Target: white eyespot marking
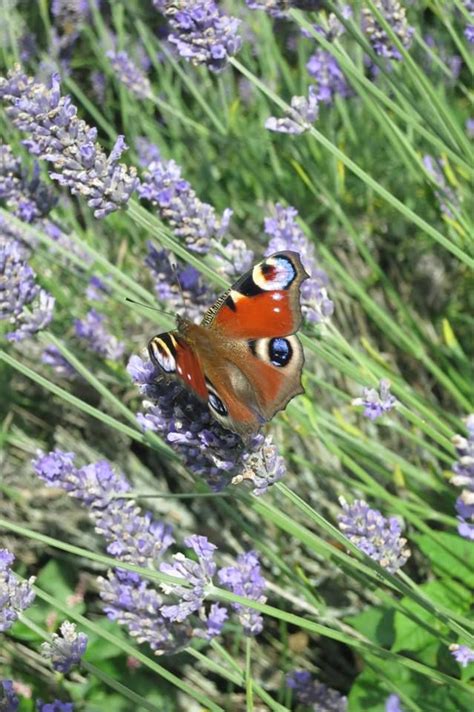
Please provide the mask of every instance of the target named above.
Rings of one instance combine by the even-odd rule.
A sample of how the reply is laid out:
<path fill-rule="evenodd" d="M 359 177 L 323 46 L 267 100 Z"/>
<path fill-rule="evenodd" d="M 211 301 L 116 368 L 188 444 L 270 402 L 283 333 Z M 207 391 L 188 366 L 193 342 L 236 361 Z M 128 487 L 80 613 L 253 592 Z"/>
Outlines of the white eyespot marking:
<path fill-rule="evenodd" d="M 155 338 L 150 344 L 151 352 L 157 364 L 167 373 L 171 373 L 176 371 L 176 361 L 169 348 L 163 339 Z"/>
<path fill-rule="evenodd" d="M 187 374 L 187 378 L 190 382 L 192 378 L 192 377 L 190 373 Z"/>
<path fill-rule="evenodd" d="M 278 313 L 280 313 L 281 309 L 280 311 L 280 308 L 276 307 L 278 308 L 274 308 L 273 311 L 273 312 Z"/>
<path fill-rule="evenodd" d="M 177 371 L 181 376 L 183 372 L 183 371 L 181 366 L 178 365 L 177 370 Z"/>
<path fill-rule="evenodd" d="M 291 260 L 287 257 L 274 257 L 266 260 L 253 268 L 252 277 L 255 284 L 261 289 L 266 291 L 287 289 L 296 277 L 296 270 Z"/>
<path fill-rule="evenodd" d="M 275 292 L 271 295 L 273 300 L 278 301 L 282 300 L 283 299 L 283 295 L 279 292 Z"/>

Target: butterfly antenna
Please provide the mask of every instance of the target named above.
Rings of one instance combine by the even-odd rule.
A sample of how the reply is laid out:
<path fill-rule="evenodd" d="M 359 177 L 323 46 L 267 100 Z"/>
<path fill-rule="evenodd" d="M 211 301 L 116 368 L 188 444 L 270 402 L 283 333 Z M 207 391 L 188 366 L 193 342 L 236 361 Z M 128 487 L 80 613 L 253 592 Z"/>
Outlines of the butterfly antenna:
<path fill-rule="evenodd" d="M 179 277 L 178 268 L 178 264 L 175 255 L 171 252 L 169 252 L 168 257 L 170 265 L 174 275 L 183 304 L 184 310 L 186 310 L 186 302 L 183 289 Z"/>
<path fill-rule="evenodd" d="M 147 304 L 138 301 L 130 298 L 129 297 L 125 297 L 125 301 L 141 306 L 145 308 L 150 309 L 159 313 L 161 313 L 172 318 L 175 318 L 175 315 L 168 312 Z"/>

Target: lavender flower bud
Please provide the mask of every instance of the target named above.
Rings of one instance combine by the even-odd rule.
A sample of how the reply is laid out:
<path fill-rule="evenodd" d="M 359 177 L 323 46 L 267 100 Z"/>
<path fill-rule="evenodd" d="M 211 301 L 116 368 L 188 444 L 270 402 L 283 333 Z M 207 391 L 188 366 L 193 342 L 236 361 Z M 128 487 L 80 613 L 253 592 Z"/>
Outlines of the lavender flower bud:
<path fill-rule="evenodd" d="M 276 204 L 273 216 L 265 218 L 265 233 L 271 237 L 265 252 L 266 256 L 278 251 L 291 250 L 298 252 L 304 267 L 309 276 L 303 283 L 301 287 L 302 315 L 311 323 L 323 323 L 328 321 L 334 310 L 333 302 L 328 298 L 326 289 L 329 282 L 327 275 L 317 262 L 314 245 L 310 243 L 296 221 L 298 211 L 292 207 L 284 208 L 281 204 Z"/>
<path fill-rule="evenodd" d="M 385 518 L 379 511 L 370 509 L 366 502 L 356 499 L 351 506 L 341 496 L 340 500 L 343 510 L 338 517 L 339 528 L 357 547 L 391 573 L 394 573 L 405 564 L 409 557 L 411 552 L 406 546 L 406 539 L 401 537 L 401 524 L 395 517 Z"/>
<path fill-rule="evenodd" d="M 464 5 L 467 10 L 470 14 L 470 23 L 466 27 L 464 31 L 464 35 L 469 43 L 474 43 L 474 0 L 465 0 Z"/>
<path fill-rule="evenodd" d="M 293 690 L 297 701 L 302 704 L 320 712 L 345 712 L 347 708 L 347 698 L 334 689 L 330 688 L 314 679 L 308 671 L 296 670 L 287 675 L 286 680 L 286 686 Z"/>
<path fill-rule="evenodd" d="M 162 12 L 168 20 L 171 30 L 168 40 L 175 45 L 178 52 L 183 58 L 195 65 L 205 64 L 213 72 L 220 72 L 226 67 L 229 58 L 239 51 L 241 44 L 241 39 L 237 32 L 241 20 L 223 14 L 214 0 L 153 0 L 155 8 Z"/>
<path fill-rule="evenodd" d="M 217 567 L 214 558 L 215 545 L 211 544 L 206 537 L 193 535 L 185 540 L 185 545 L 192 548 L 197 557 L 198 561 L 187 558 L 181 553 L 174 555 L 172 564 L 164 562 L 159 566 L 162 572 L 184 580 L 191 587 L 165 583 L 161 583 L 161 588 L 167 596 L 171 595 L 178 599 L 176 603 L 162 606 L 161 613 L 164 618 L 181 623 L 185 621 L 193 614 L 200 611 L 200 618 L 204 620 L 205 616 L 203 609 L 204 600 L 206 596 L 207 588 L 211 583 Z M 215 608 L 211 629 L 220 634 L 220 630 L 217 620 Z M 223 616 L 222 624 L 227 617 Z"/>
<path fill-rule="evenodd" d="M 303 96 L 294 96 L 291 100 L 291 107 L 284 118 L 269 117 L 265 122 L 265 128 L 272 131 L 291 134 L 300 134 L 308 131 L 313 123 L 317 120 L 319 113 L 319 108 L 316 87 L 310 86 L 307 98 Z"/>
<path fill-rule="evenodd" d="M 462 491 L 456 502 L 456 510 L 459 522 L 458 529 L 459 534 L 465 538 L 474 540 L 474 414 L 470 414 L 465 420 L 468 433 L 467 438 L 460 435 L 455 435 L 452 440 L 456 450 L 459 459 L 455 462 L 452 468 L 454 475 L 449 481 L 456 486 L 463 487 Z"/>
<path fill-rule="evenodd" d="M 84 341 L 91 350 L 106 359 L 115 360 L 119 360 L 124 353 L 125 345 L 108 332 L 104 324 L 105 317 L 92 308 L 87 314 L 84 320 L 77 319 L 74 323 L 76 336 L 80 339 Z"/>
<path fill-rule="evenodd" d="M 400 702 L 399 696 L 395 694 L 391 694 L 385 701 L 385 712 L 403 712 Z"/>
<path fill-rule="evenodd" d="M 474 651 L 465 645 L 451 644 L 449 648 L 453 656 L 458 663 L 463 667 L 467 667 L 470 663 L 474 662 Z"/>
<path fill-rule="evenodd" d="M 52 702 L 44 702 L 38 699 L 36 707 L 36 712 L 74 712 L 74 707 L 73 703 L 67 702 L 63 702 L 57 699 Z"/>
<path fill-rule="evenodd" d="M 106 56 L 110 59 L 112 67 L 119 80 L 123 83 L 130 92 L 140 99 L 150 99 L 152 95 L 151 85 L 149 79 L 144 73 L 132 60 L 125 51 L 108 51 Z"/>
<path fill-rule="evenodd" d="M 336 59 L 328 52 L 322 49 L 318 49 L 310 58 L 306 66 L 309 74 L 315 81 L 317 100 L 323 103 L 329 104 L 333 103 L 334 98 L 337 94 L 345 98 L 350 95 L 350 89 L 347 83 L 340 67 Z"/>
<path fill-rule="evenodd" d="M 13 686 L 13 682 L 10 680 L 4 680 L 0 682 L 0 712 L 17 712 L 19 705 L 19 699 L 15 693 Z"/>
<path fill-rule="evenodd" d="M 267 600 L 263 592 L 266 587 L 266 580 L 262 577 L 257 552 L 251 551 L 238 556 L 236 565 L 223 568 L 218 571 L 218 579 L 223 586 L 235 594 L 263 603 Z M 239 619 L 246 635 L 256 635 L 262 631 L 263 627 L 262 615 L 257 611 L 238 603 L 233 603 L 232 607 L 237 611 Z"/>
<path fill-rule="evenodd" d="M 363 415 L 371 420 L 375 420 L 382 415 L 391 411 L 398 403 L 396 399 L 390 392 L 390 382 L 383 378 L 379 383 L 380 393 L 375 389 L 369 388 L 363 388 L 363 397 L 359 397 L 352 400 L 352 405 L 357 406 L 364 406 L 364 410 Z"/>
<path fill-rule="evenodd" d="M 379 24 L 371 12 L 366 8 L 362 8 L 362 28 L 377 55 L 394 60 L 401 60 L 402 56 L 398 49 L 392 44 L 386 32 Z M 405 48 L 409 49 L 414 32 L 414 28 L 408 25 L 405 10 L 398 0 L 374 0 L 374 4 L 390 25 L 397 36 Z"/>
<path fill-rule="evenodd" d="M 245 452 L 241 458 L 242 466 L 241 472 L 232 479 L 232 484 L 237 484 L 246 480 L 251 482 L 255 487 L 252 492 L 257 496 L 266 493 L 269 486 L 282 479 L 286 473 L 286 464 L 284 458 L 280 456 L 277 448 L 273 444 L 271 436 L 265 437 L 262 435 L 258 435 L 255 444 L 256 448 L 258 443 L 258 449 L 254 451 Z"/>
<path fill-rule="evenodd" d="M 0 236 L 0 320 L 7 320 L 14 326 L 14 330 L 5 335 L 11 341 L 19 341 L 29 337 L 46 327 L 53 318 L 54 298 L 46 292 L 38 287 L 35 279 L 36 275 L 27 262 L 25 249 L 16 241 Z"/>
<path fill-rule="evenodd" d="M 450 218 L 454 218 L 450 205 L 456 210 L 460 210 L 460 202 L 459 198 L 453 189 L 448 185 L 443 169 L 443 160 L 437 161 L 430 155 L 425 155 L 423 159 L 424 166 L 433 177 L 437 187 L 434 192 L 438 202 L 441 212 Z"/>
<path fill-rule="evenodd" d="M 215 293 L 204 284 L 201 274 L 194 267 L 178 265 L 175 272 L 171 264 L 168 251 L 156 249 L 150 241 L 147 245 L 148 254 L 145 261 L 154 279 L 154 288 L 158 300 L 165 303 L 167 309 L 177 314 L 184 315 L 189 319 L 197 322 L 201 320 L 206 309 L 215 298 Z"/>
<path fill-rule="evenodd" d="M 183 239 L 191 250 L 203 254 L 209 251 L 212 238 L 220 239 L 227 230 L 232 213 L 230 209 L 225 210 L 221 218 L 217 217 L 214 209 L 211 205 L 201 202 L 188 182 L 181 177 L 181 169 L 173 160 L 165 161 L 160 157 L 158 149 L 141 139 L 138 150 L 141 156 L 141 162 L 146 168 L 142 182 L 138 189 L 140 198 L 148 200 L 159 210 L 160 217 L 169 224 L 175 234 Z"/>
<path fill-rule="evenodd" d="M 15 557 L 6 549 L 0 549 L 0 633 L 8 631 L 18 618 L 20 613 L 29 607 L 33 602 L 35 595 L 31 588 L 36 578 L 32 577 L 27 581 L 21 582 L 11 570 Z"/>
<path fill-rule="evenodd" d="M 76 625 L 65 620 L 60 628 L 61 635 L 53 633 L 51 643 L 46 642 L 41 645 L 42 655 L 51 662 L 53 669 L 66 675 L 74 666 L 78 665 L 86 650 L 88 639 L 84 633 L 76 631 Z"/>
<path fill-rule="evenodd" d="M 6 104 L 6 112 L 15 127 L 27 133 L 30 137 L 23 142 L 30 153 L 52 164 L 51 178 L 70 189 L 73 194 L 84 195 L 97 218 L 102 218 L 126 204 L 137 185 L 136 170 L 118 162 L 126 147 L 123 137 L 119 136 L 108 158 L 96 140 L 97 130 L 89 127 L 84 121 L 77 118 L 77 111 L 69 96 L 61 97 L 59 74 L 52 75 L 51 88 L 26 76 L 18 66 L 8 73 L 8 78 L 0 78 L 0 96 Z"/>
<path fill-rule="evenodd" d="M 57 347 L 53 345 L 49 345 L 42 351 L 41 358 L 42 363 L 51 367 L 60 377 L 73 380 L 79 375 L 76 371 L 60 352 Z"/>

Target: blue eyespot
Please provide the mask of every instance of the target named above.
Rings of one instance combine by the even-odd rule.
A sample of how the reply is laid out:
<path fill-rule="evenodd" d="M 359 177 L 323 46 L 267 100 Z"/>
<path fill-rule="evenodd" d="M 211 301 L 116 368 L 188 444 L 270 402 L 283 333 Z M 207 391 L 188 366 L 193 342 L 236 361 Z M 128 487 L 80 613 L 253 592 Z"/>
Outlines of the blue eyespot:
<path fill-rule="evenodd" d="M 293 354 L 293 350 L 289 341 L 284 338 L 272 338 L 268 344 L 268 348 L 269 358 L 272 364 L 278 367 L 285 367 L 290 361 Z"/>
<path fill-rule="evenodd" d="M 224 405 L 221 399 L 213 392 L 209 392 L 209 404 L 212 409 L 216 411 L 219 415 L 226 416 L 227 414 L 227 410 Z"/>

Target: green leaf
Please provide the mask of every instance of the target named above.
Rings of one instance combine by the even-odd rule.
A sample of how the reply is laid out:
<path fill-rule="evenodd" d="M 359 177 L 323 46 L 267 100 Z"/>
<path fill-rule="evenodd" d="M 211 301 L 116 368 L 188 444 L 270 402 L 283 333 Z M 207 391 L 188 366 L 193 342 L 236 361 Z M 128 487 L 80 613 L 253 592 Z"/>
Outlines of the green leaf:
<path fill-rule="evenodd" d="M 458 535 L 444 532 L 437 532 L 436 541 L 431 537 L 427 535 L 418 535 L 413 537 L 421 550 L 431 561 L 434 570 L 437 575 L 457 578 L 470 588 L 474 588 L 474 548 L 471 542 Z"/>
<path fill-rule="evenodd" d="M 395 637 L 392 647 L 392 651 L 397 652 L 404 650 L 416 653 L 418 658 L 426 664 L 433 666 L 437 666 L 440 647 L 447 648 L 442 642 L 411 619 L 397 611 L 394 618 Z M 469 610 L 471 595 L 467 590 L 456 582 L 451 580 L 430 581 L 420 586 L 421 591 L 432 600 L 441 602 L 452 610 L 463 613 Z M 404 598 L 401 603 L 410 611 L 414 613 L 432 627 L 440 631 L 440 635 L 446 633 L 447 628 L 428 612 L 410 599 Z"/>
<path fill-rule="evenodd" d="M 394 611 L 379 607 L 370 607 L 360 613 L 360 614 L 346 618 L 347 622 L 373 642 L 383 647 L 389 647 L 393 644 L 395 632 L 394 627 Z"/>

